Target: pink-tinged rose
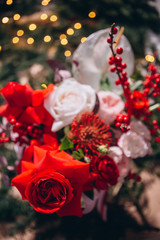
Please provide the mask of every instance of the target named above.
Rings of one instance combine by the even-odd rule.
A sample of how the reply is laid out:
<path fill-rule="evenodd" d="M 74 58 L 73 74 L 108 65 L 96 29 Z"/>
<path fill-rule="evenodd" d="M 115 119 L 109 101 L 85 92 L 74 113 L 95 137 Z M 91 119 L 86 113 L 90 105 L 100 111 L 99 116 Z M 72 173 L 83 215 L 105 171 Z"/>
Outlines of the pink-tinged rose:
<path fill-rule="evenodd" d="M 100 103 L 99 110 L 98 115 L 99 113 L 100 118 L 105 119 L 105 123 L 107 124 L 111 124 L 115 120 L 117 115 L 123 111 L 124 107 L 124 103 L 120 97 L 116 94 L 112 92 L 108 91 L 99 91 L 98 94 L 99 101 Z"/>
<path fill-rule="evenodd" d="M 110 147 L 110 149 L 108 150 L 110 150 L 108 155 L 114 160 L 117 165 L 117 166 L 119 170 L 119 181 L 123 180 L 128 174 L 131 167 L 131 160 L 125 156 L 120 148 L 116 146 L 112 146 L 114 147 Z"/>
<path fill-rule="evenodd" d="M 127 157 L 135 159 L 135 158 L 142 157 L 146 156 L 148 154 L 149 148 L 147 144 L 143 138 L 139 135 L 136 133 L 132 131 L 128 131 L 127 133 L 123 133 L 118 142 L 118 145 L 122 150 L 126 156 Z"/>
<path fill-rule="evenodd" d="M 51 92 L 45 100 L 44 102 L 44 106 L 54 119 L 54 121 L 52 127 L 52 131 L 55 131 L 54 132 L 59 130 L 67 125 L 71 124 L 75 117 L 79 114 L 84 113 L 82 112 L 92 111 L 94 108 L 96 101 L 96 96 L 95 92 L 91 87 L 87 85 L 83 85 L 77 82 L 72 78 L 68 79 L 66 79 L 60 86 L 56 87 L 55 87 L 54 91 Z"/>
<path fill-rule="evenodd" d="M 140 121 L 132 121 L 130 124 L 130 130 L 136 133 L 141 136 L 141 137 L 147 141 L 150 141 L 151 139 L 151 135 L 149 130 L 145 124 L 144 124 Z"/>

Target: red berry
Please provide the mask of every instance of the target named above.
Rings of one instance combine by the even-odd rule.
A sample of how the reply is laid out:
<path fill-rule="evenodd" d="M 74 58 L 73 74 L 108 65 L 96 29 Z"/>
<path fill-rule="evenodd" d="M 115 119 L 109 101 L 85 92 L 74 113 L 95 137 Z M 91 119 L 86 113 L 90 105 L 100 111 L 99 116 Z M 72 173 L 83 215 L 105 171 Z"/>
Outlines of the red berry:
<path fill-rule="evenodd" d="M 127 64 L 125 63 L 121 63 L 121 66 L 124 70 L 127 66 Z"/>
<path fill-rule="evenodd" d="M 16 122 L 15 124 L 15 128 L 16 126 L 17 128 L 21 127 L 22 124 L 18 122 Z"/>
<path fill-rule="evenodd" d="M 109 38 L 111 37 L 107 38 L 107 41 L 110 45 L 111 41 L 111 38 Z"/>
<path fill-rule="evenodd" d="M 152 123 L 153 125 L 157 125 L 158 124 L 157 120 L 153 120 Z"/>
<path fill-rule="evenodd" d="M 6 137 L 6 133 L 4 131 L 1 135 L 2 138 L 5 138 Z"/>
<path fill-rule="evenodd" d="M 116 69 L 115 65 L 114 67 L 113 65 L 110 69 L 111 72 L 114 72 Z"/>
<path fill-rule="evenodd" d="M 112 55 L 109 59 L 109 64 L 111 65 L 115 63 L 115 60 L 113 56 Z"/>
<path fill-rule="evenodd" d="M 124 84 L 125 86 L 129 86 L 129 82 L 127 81 L 125 81 Z"/>
<path fill-rule="evenodd" d="M 120 122 L 116 122 L 115 126 L 117 127 L 115 128 L 120 128 L 121 124 Z"/>
<path fill-rule="evenodd" d="M 115 26 L 112 31 L 113 34 L 117 34 L 118 30 Z"/>
<path fill-rule="evenodd" d="M 160 78 L 156 78 L 155 82 L 158 84 L 159 82 L 160 84 Z"/>
<path fill-rule="evenodd" d="M 122 73 L 123 78 L 124 77 L 128 76 L 127 75 L 127 74 L 124 70 Z"/>
<path fill-rule="evenodd" d="M 27 130 L 28 132 L 32 132 L 33 127 L 31 126 L 27 126 Z"/>
<path fill-rule="evenodd" d="M 122 47 L 118 47 L 116 50 L 117 54 L 122 54 L 123 52 L 123 48 Z"/>
<path fill-rule="evenodd" d="M 117 64 L 120 63 L 121 63 L 122 59 L 121 57 L 115 56 L 115 60 Z"/>
<path fill-rule="evenodd" d="M 118 78 L 115 82 L 116 85 L 120 85 L 121 83 L 120 79 Z"/>
<path fill-rule="evenodd" d="M 122 72 L 122 68 L 121 67 L 117 67 L 118 71 L 121 73 Z"/>
<path fill-rule="evenodd" d="M 15 124 L 16 122 L 15 118 L 11 118 L 10 120 L 10 124 Z"/>

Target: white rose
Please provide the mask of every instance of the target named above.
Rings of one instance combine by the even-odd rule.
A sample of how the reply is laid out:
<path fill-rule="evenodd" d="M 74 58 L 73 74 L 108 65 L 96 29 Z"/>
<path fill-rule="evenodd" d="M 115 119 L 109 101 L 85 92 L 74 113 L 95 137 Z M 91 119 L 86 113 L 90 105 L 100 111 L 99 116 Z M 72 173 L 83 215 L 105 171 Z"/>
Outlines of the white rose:
<path fill-rule="evenodd" d="M 124 107 L 124 103 L 121 98 L 121 97 L 114 93 L 109 91 L 99 91 L 98 94 L 98 96 L 100 104 L 98 113 L 100 117 L 100 118 L 105 119 L 105 123 L 107 124 L 111 124 L 115 120 L 117 115 L 123 111 Z"/>
<path fill-rule="evenodd" d="M 91 87 L 87 85 L 83 85 L 77 82 L 72 78 L 66 80 L 59 86 L 54 88 L 53 93 L 52 91 L 44 101 L 44 106 L 54 119 L 54 120 L 51 131 L 57 131 L 69 124 L 71 124 L 75 117 L 77 115 L 84 112 L 88 111 L 92 111 L 94 108 L 96 100 L 96 96 L 95 92 Z"/>
<path fill-rule="evenodd" d="M 110 147 L 110 149 L 108 150 L 110 150 L 108 155 L 114 160 L 117 165 L 117 168 L 118 166 L 120 176 L 119 177 L 119 181 L 123 180 L 128 174 L 129 171 L 131 167 L 131 159 L 130 159 L 125 156 L 120 148 L 116 146 L 112 146 L 114 147 Z"/>
<path fill-rule="evenodd" d="M 128 157 L 130 157 L 134 159 L 140 157 L 145 157 L 143 156 L 147 155 L 149 149 L 147 144 L 143 138 L 135 132 L 129 131 L 126 133 L 122 134 L 118 142 L 118 146 L 123 150 L 124 154 Z"/>
<path fill-rule="evenodd" d="M 151 135 L 149 130 L 145 124 L 144 124 L 140 121 L 132 121 L 130 124 L 130 130 L 134 132 L 135 132 L 142 137 L 147 141 L 150 141 L 151 139 Z"/>

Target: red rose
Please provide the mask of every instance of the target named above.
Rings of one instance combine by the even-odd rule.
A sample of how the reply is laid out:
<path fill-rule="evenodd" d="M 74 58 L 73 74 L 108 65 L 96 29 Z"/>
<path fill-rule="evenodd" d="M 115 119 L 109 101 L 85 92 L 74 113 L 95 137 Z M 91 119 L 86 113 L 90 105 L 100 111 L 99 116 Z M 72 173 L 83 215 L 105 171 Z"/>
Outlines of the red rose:
<path fill-rule="evenodd" d="M 26 186 L 25 195 L 29 202 L 34 208 L 37 211 L 43 213 L 52 213 L 60 210 L 63 206 L 70 202 L 73 196 L 73 189 L 69 180 L 63 175 L 57 172 L 52 172 L 54 173 L 47 171 L 45 172 L 41 171 L 37 173 L 36 170 L 31 179 Z"/>
<path fill-rule="evenodd" d="M 147 112 L 149 108 L 149 101 L 147 97 L 142 93 L 138 90 L 137 90 L 133 92 L 131 96 L 132 105 L 130 106 L 132 109 L 132 113 L 136 118 L 140 118 L 139 117 Z"/>
<path fill-rule="evenodd" d="M 0 90 L 0 93 L 4 96 L 7 103 L 7 104 L 0 107 L 0 115 L 4 117 L 10 118 L 14 118 L 17 120 L 16 121 L 28 124 L 34 124 L 32 123 L 40 124 L 44 124 L 48 126 L 51 126 L 53 119 L 43 106 L 43 103 L 44 99 L 51 90 L 53 90 L 53 85 L 49 85 L 47 89 L 41 90 L 36 90 L 34 91 L 28 84 L 22 85 L 16 82 L 9 82 L 5 87 Z"/>
<path fill-rule="evenodd" d="M 44 213 L 50 213 L 57 212 L 58 216 L 71 215 L 82 216 L 81 203 L 81 197 L 83 189 L 83 185 L 87 182 L 89 175 L 89 163 L 83 163 L 72 158 L 70 155 L 63 151 L 60 152 L 56 151 L 47 151 L 38 147 L 34 147 L 34 155 L 33 159 L 34 163 L 23 161 L 21 165 L 22 169 L 22 173 L 16 176 L 12 181 L 12 185 L 16 186 L 20 192 L 24 200 L 28 200 L 31 205 L 33 206 L 36 211 Z"/>
<path fill-rule="evenodd" d="M 96 157 L 96 158 L 92 160 L 91 164 L 91 168 L 94 174 L 95 173 L 96 173 L 95 184 L 97 188 L 102 189 L 108 189 L 108 185 L 115 185 L 117 182 L 119 175 L 119 171 L 117 166 L 113 159 L 108 156 L 109 155 L 103 155 L 105 156 Z"/>

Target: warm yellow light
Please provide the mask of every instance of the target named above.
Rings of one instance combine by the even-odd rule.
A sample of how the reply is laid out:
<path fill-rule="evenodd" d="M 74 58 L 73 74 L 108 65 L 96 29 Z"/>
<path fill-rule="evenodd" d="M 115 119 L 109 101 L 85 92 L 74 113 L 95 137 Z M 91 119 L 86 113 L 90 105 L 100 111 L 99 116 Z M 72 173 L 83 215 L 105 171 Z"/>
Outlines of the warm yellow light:
<path fill-rule="evenodd" d="M 64 53 L 65 56 L 67 57 L 71 56 L 71 51 L 70 50 L 66 50 Z"/>
<path fill-rule="evenodd" d="M 13 17 L 14 20 L 16 21 L 20 19 L 20 15 L 19 14 L 15 14 Z"/>
<path fill-rule="evenodd" d="M 48 15 L 44 13 L 40 16 L 41 20 L 46 20 L 48 17 Z"/>
<path fill-rule="evenodd" d="M 13 0 L 7 0 L 6 3 L 7 5 L 11 5 L 13 2 Z"/>
<path fill-rule="evenodd" d="M 27 43 L 30 45 L 34 43 L 34 39 L 30 37 L 30 38 L 27 39 Z"/>
<path fill-rule="evenodd" d="M 0 44 L 0 51 L 2 51 L 2 46 Z"/>
<path fill-rule="evenodd" d="M 44 42 L 50 42 L 51 40 L 51 36 L 47 35 L 44 37 Z"/>
<path fill-rule="evenodd" d="M 68 44 L 68 40 L 66 39 L 62 39 L 61 42 L 62 45 L 67 45 Z"/>
<path fill-rule="evenodd" d="M 145 57 L 146 61 L 150 62 L 154 62 L 155 59 L 154 56 L 150 55 L 146 55 Z"/>
<path fill-rule="evenodd" d="M 57 21 L 58 17 L 56 15 L 52 15 L 50 18 L 50 21 L 54 22 Z"/>
<path fill-rule="evenodd" d="M 92 12 L 89 12 L 88 16 L 91 18 L 95 18 L 96 17 L 96 13 L 94 11 L 90 11 Z"/>
<path fill-rule="evenodd" d="M 19 42 L 19 38 L 17 37 L 13 37 L 12 42 L 14 43 L 12 44 L 17 44 Z"/>
<path fill-rule="evenodd" d="M 68 37 L 64 34 L 61 34 L 59 37 L 60 40 L 65 39 Z"/>
<path fill-rule="evenodd" d="M 83 26 L 80 25 L 82 24 L 78 22 L 79 23 L 75 23 L 74 26 L 75 29 L 79 29 Z"/>
<path fill-rule="evenodd" d="M 47 0 L 44 0 L 40 3 L 42 4 L 40 5 L 47 6 L 49 2 Z"/>
<path fill-rule="evenodd" d="M 68 36 L 69 35 L 73 35 L 74 34 L 74 30 L 72 28 L 68 28 L 67 31 Z"/>
<path fill-rule="evenodd" d="M 44 84 L 41 84 L 42 89 L 43 88 L 47 88 L 47 85 L 43 83 Z"/>
<path fill-rule="evenodd" d="M 24 33 L 24 31 L 20 29 L 20 30 L 17 31 L 17 36 L 22 36 Z"/>
<path fill-rule="evenodd" d="M 29 25 L 29 29 L 30 31 L 34 31 L 37 27 L 36 24 L 33 23 Z"/>
<path fill-rule="evenodd" d="M 81 43 L 85 42 L 87 38 L 86 37 L 82 37 L 81 39 Z"/>
<path fill-rule="evenodd" d="M 2 19 L 2 23 L 6 24 L 7 23 L 9 22 L 9 18 L 7 17 L 3 17 Z"/>

